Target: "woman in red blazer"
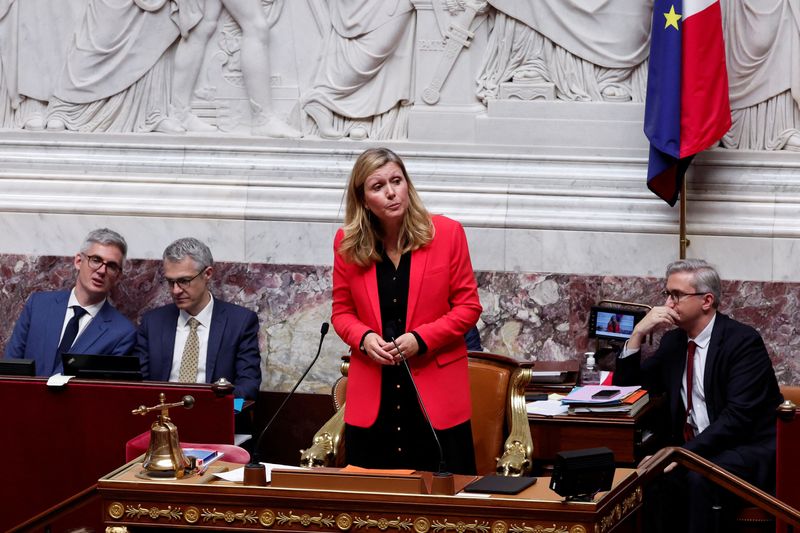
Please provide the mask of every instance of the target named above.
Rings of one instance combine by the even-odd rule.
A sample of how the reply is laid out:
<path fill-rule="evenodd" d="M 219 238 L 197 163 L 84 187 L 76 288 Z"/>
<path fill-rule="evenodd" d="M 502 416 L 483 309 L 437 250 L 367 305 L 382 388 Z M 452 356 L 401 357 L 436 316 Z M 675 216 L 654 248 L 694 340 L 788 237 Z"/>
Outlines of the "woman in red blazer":
<path fill-rule="evenodd" d="M 430 215 L 422 204 L 399 157 L 386 148 L 374 148 L 361 154 L 355 164 L 347 188 L 345 224 L 336 234 L 334 245 L 333 303 L 332 321 L 337 334 L 352 348 L 345 409 L 345 447 L 348 464 L 374 468 L 408 468 L 433 471 L 444 468 L 455 473 L 475 473 L 470 421 L 471 407 L 466 348 L 463 335 L 474 326 L 482 312 L 464 231 L 459 223 L 445 217 Z M 443 458 L 429 426 L 435 428 Z"/>

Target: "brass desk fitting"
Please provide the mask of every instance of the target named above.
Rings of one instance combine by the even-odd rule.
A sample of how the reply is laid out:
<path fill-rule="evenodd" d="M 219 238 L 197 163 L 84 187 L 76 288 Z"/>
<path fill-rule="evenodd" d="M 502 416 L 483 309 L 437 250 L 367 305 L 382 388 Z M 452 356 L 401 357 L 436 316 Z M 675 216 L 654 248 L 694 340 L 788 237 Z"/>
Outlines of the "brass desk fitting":
<path fill-rule="evenodd" d="M 194 470 L 194 462 L 189 460 L 181 449 L 177 427 L 169 418 L 169 408 L 178 407 L 192 408 L 195 401 L 193 397 L 189 395 L 184 396 L 181 401 L 173 403 L 166 403 L 166 397 L 164 393 L 159 393 L 159 404 L 149 407 L 142 405 L 132 411 L 133 415 L 145 415 L 150 412 L 157 410 L 161 411 L 156 420 L 151 426 L 149 446 L 144 458 L 141 477 L 164 479 L 179 479 Z"/>

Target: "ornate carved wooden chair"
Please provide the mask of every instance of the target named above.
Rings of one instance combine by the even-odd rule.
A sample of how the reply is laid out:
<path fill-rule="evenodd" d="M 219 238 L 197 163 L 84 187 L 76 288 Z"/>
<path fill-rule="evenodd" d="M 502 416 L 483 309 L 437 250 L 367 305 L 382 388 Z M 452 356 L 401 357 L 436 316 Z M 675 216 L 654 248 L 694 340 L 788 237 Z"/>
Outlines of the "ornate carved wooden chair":
<path fill-rule="evenodd" d="M 532 363 L 522 362 L 505 356 L 481 352 L 469 352 L 469 372 L 473 408 L 472 427 L 477 469 L 478 473 L 483 475 L 493 472 L 516 477 L 530 472 L 533 447 L 525 406 L 524 391 L 532 376 Z M 342 376 L 334 385 L 332 391 L 333 403 L 338 412 L 315 434 L 312 444 L 308 449 L 301 452 L 301 464 L 307 466 L 343 466 L 344 405 L 349 357 L 343 357 Z"/>

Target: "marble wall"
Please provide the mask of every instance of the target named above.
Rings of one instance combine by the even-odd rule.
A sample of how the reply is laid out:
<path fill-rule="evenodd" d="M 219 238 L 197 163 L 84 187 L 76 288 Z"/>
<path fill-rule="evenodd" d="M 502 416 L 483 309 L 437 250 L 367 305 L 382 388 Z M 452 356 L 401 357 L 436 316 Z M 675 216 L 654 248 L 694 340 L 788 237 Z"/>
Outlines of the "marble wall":
<path fill-rule="evenodd" d="M 593 340 L 587 338 L 587 323 L 590 307 L 602 298 L 653 304 L 660 303 L 661 280 L 655 277 L 601 276 L 499 272 L 478 272 L 479 292 L 484 309 L 479 325 L 485 349 L 532 361 L 577 359 L 586 349 L 593 349 Z M 330 318 L 331 267 L 218 262 L 212 290 L 216 296 L 253 309 L 260 317 L 260 342 L 262 354 L 263 390 L 289 390 L 315 354 L 320 324 Z M 725 281 L 722 311 L 753 325 L 762 332 L 780 383 L 800 384 L 800 337 L 795 319 L 800 298 L 800 283 Z M 16 318 L 29 293 L 34 290 L 70 288 L 74 281 L 74 268 L 69 257 L 12 255 L 0 255 L 0 350 L 4 347 Z M 162 282 L 158 260 L 131 260 L 113 296 L 118 308 L 134 322 L 144 312 L 170 300 Z M 346 353 L 346 346 L 332 332 L 325 341 L 322 357 L 307 377 L 301 390 L 326 393 L 338 374 L 339 355 Z"/>

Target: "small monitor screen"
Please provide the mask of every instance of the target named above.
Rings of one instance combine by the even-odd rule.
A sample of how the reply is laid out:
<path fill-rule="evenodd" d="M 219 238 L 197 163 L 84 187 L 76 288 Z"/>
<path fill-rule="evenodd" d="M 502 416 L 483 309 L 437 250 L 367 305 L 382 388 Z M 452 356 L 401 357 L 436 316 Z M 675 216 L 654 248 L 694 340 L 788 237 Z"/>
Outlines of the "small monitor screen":
<path fill-rule="evenodd" d="M 4 359 L 0 361 L 0 375 L 15 376 L 36 376 L 35 364 L 35 360 L 29 359 Z"/>
<path fill-rule="evenodd" d="M 636 324 L 643 318 L 645 312 L 614 308 L 598 307 L 593 307 L 591 313 L 589 323 L 589 336 L 606 339 L 616 339 L 625 340 L 630 337 Z"/>
<path fill-rule="evenodd" d="M 80 378 L 112 380 L 139 381 L 143 379 L 141 372 L 139 359 L 134 356 L 100 355 L 92 354 L 62 354 L 62 358 L 64 370 L 64 375 L 73 376 Z"/>

